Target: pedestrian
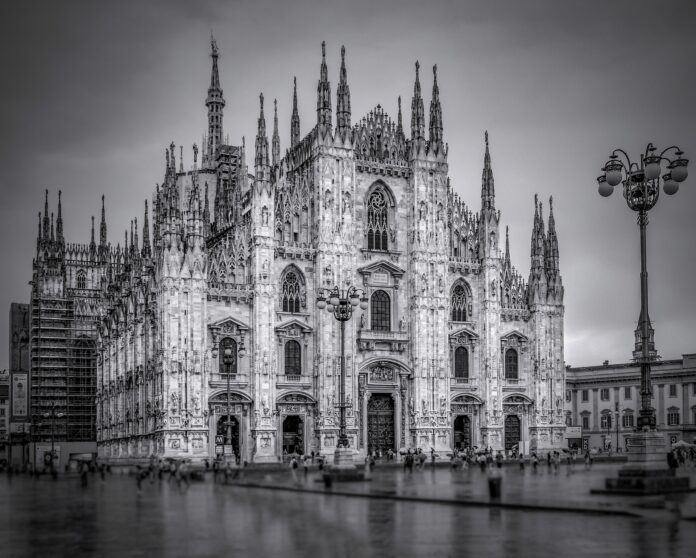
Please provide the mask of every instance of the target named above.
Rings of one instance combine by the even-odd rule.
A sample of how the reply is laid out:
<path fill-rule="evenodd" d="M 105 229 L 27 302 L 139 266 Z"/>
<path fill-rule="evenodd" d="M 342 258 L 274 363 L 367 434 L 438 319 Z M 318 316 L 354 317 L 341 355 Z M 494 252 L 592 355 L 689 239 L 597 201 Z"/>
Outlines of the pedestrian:
<path fill-rule="evenodd" d="M 99 467 L 100 476 L 103 483 L 105 480 L 105 478 L 106 468 L 104 464 L 100 464 Z"/>
<path fill-rule="evenodd" d="M 312 450 L 311 453 L 311 462 L 313 465 L 315 458 L 315 450 Z"/>
<path fill-rule="evenodd" d="M 547 466 L 549 471 L 551 470 L 552 464 L 552 455 L 550 451 L 547 454 Z"/>
<path fill-rule="evenodd" d="M 298 485 L 299 481 L 297 477 L 296 471 L 298 467 L 298 463 L 296 458 L 297 457 L 293 456 L 290 461 L 291 474 L 293 482 L 293 484 Z"/>
<path fill-rule="evenodd" d="M 308 476 L 308 471 L 309 465 L 308 460 L 309 462 L 309 458 L 308 456 L 304 456 L 303 458 L 303 462 L 304 476 L 306 480 Z"/>
<path fill-rule="evenodd" d="M 433 467 L 434 467 L 436 458 L 436 456 L 434 448 L 431 448 L 431 462 Z"/>
<path fill-rule="evenodd" d="M 141 492 L 142 487 L 141 486 L 142 479 L 141 474 L 141 466 L 137 464 L 136 468 L 136 472 L 135 477 L 136 475 L 137 491 Z"/>
<path fill-rule="evenodd" d="M 523 453 L 520 452 L 518 457 L 519 465 L 520 470 L 523 471 L 524 469 L 524 457 Z"/>
<path fill-rule="evenodd" d="M 80 472 L 81 484 L 82 488 L 86 488 L 88 484 L 88 468 L 87 464 L 83 462 L 80 467 Z"/>
<path fill-rule="evenodd" d="M 536 473 L 537 473 L 537 471 L 539 460 L 537 455 L 536 452 L 533 452 L 532 455 L 532 460 L 533 472 Z"/>
<path fill-rule="evenodd" d="M 502 453 L 499 449 L 496 456 L 496 462 L 497 468 L 502 468 L 502 466 L 503 458 Z"/>
<path fill-rule="evenodd" d="M 220 467 L 219 460 L 216 458 L 213 463 L 213 475 L 214 483 L 217 483 L 218 479 L 218 475 Z"/>

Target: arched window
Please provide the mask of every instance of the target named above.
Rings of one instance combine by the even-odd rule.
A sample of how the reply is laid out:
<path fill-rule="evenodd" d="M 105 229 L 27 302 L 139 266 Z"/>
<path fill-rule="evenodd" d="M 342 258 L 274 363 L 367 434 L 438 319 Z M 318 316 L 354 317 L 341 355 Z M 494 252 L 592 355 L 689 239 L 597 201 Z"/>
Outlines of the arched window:
<path fill-rule="evenodd" d="M 79 289 L 85 289 L 86 287 L 86 276 L 84 271 L 78 271 L 76 281 L 78 290 Z"/>
<path fill-rule="evenodd" d="M 219 371 L 221 375 L 229 375 L 233 376 L 237 374 L 237 344 L 234 339 L 227 337 L 220 340 L 219 357 Z"/>
<path fill-rule="evenodd" d="M 463 322 L 467 321 L 467 304 L 466 291 L 462 283 L 455 286 L 452 292 L 451 301 L 451 311 L 452 321 L 457 322 Z"/>
<path fill-rule="evenodd" d="M 294 340 L 290 340 L 285 345 L 285 376 L 301 375 L 301 348 L 299 343 Z"/>
<path fill-rule="evenodd" d="M 301 292 L 301 285 L 297 275 L 294 271 L 290 271 L 285 274 L 282 285 L 282 292 L 281 299 L 283 312 L 297 313 L 300 312 Z"/>
<path fill-rule="evenodd" d="M 458 347 L 455 351 L 454 359 L 455 363 L 455 378 L 460 379 L 468 379 L 469 375 L 469 356 L 467 348 L 463 347 Z"/>
<path fill-rule="evenodd" d="M 384 192 L 377 190 L 370 195 L 367 205 L 367 246 L 368 250 L 388 250 L 388 201 Z"/>
<path fill-rule="evenodd" d="M 505 379 L 518 379 L 518 352 L 514 349 L 507 349 L 505 353 Z"/>
<path fill-rule="evenodd" d="M 602 428 L 611 429 L 612 427 L 612 417 L 610 413 L 606 413 L 601 415 L 600 423 L 601 427 Z"/>
<path fill-rule="evenodd" d="M 389 331 L 391 328 L 391 315 L 389 295 L 385 291 L 379 290 L 374 292 L 371 298 L 371 329 L 374 331 Z"/>

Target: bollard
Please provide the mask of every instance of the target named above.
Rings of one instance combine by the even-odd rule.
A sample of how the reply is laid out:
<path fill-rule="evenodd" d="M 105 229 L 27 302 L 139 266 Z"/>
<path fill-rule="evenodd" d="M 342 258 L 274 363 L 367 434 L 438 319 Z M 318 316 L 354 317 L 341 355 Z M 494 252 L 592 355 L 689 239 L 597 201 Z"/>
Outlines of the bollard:
<path fill-rule="evenodd" d="M 332 487 L 333 479 L 333 475 L 330 473 L 324 473 L 323 475 L 323 479 L 325 487 L 325 488 L 329 489 Z"/>
<path fill-rule="evenodd" d="M 489 496 L 491 500 L 499 500 L 501 496 L 501 492 L 502 478 L 497 476 L 493 477 L 489 477 L 488 480 L 489 492 Z"/>

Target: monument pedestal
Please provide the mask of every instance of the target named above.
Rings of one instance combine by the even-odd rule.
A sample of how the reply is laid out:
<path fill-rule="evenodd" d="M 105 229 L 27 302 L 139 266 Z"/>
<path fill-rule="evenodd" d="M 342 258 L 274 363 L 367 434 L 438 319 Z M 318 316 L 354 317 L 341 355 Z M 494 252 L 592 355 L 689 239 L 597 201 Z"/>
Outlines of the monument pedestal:
<path fill-rule="evenodd" d="M 357 468 L 354 462 L 354 450 L 346 447 L 338 447 L 334 453 L 334 462 L 328 474 L 332 476 L 333 480 L 340 481 L 361 481 L 365 480 L 365 475 L 363 470 Z"/>
<path fill-rule="evenodd" d="M 688 491 L 690 487 L 690 479 L 686 477 L 676 477 L 674 471 L 668 467 L 664 436 L 656 431 L 649 431 L 645 432 L 638 432 L 629 438 L 628 449 L 628 461 L 620 470 L 617 478 L 609 478 L 605 481 L 606 490 L 601 492 L 608 493 L 642 495 Z"/>

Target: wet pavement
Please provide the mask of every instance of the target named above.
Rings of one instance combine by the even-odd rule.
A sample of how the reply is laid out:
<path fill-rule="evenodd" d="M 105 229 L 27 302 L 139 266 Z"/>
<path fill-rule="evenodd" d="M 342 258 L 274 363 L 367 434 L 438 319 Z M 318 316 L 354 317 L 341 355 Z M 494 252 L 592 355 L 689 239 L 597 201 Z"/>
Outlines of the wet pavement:
<path fill-rule="evenodd" d="M 93 475 L 87 488 L 82 488 L 78 477 L 30 479 L 24 476 L 0 477 L 0 557 L 50 556 L 158 557 L 163 556 L 201 557 L 244 556 L 352 556 L 429 556 L 568 556 L 693 556 L 696 540 L 696 523 L 660 506 L 661 498 L 653 498 L 643 517 L 453 505 L 394 500 L 390 495 L 405 495 L 480 501 L 487 501 L 487 475 L 477 470 L 453 473 L 446 468 L 427 469 L 409 476 L 396 467 L 378 467 L 370 483 L 336 483 L 332 490 L 366 492 L 386 497 L 371 498 L 341 497 L 327 493 L 313 471 L 305 481 L 302 469 L 298 470 L 299 485 L 320 493 L 213 484 L 210 474 L 205 482 L 193 482 L 188 490 L 180 490 L 174 482 L 144 482 L 139 493 L 134 477 L 111 475 L 103 482 Z M 619 468 L 608 465 L 566 474 L 562 468 L 558 474 L 521 472 L 513 467 L 503 468 L 503 502 L 527 501 L 573 504 L 581 496 L 580 507 L 600 503 L 609 497 L 589 495 L 589 488 L 601 485 L 604 477 Z M 248 472 L 242 482 L 263 485 L 294 486 L 290 471 L 272 473 Z M 681 497 L 680 505 L 688 507 L 694 494 Z M 630 505 L 625 497 L 612 505 Z"/>

